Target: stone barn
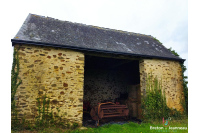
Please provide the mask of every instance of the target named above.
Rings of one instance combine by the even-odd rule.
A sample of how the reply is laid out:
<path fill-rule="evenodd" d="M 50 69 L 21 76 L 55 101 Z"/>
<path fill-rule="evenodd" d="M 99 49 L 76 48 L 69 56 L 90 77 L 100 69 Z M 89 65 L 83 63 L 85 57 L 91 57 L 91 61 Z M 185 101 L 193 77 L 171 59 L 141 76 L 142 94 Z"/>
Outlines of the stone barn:
<path fill-rule="evenodd" d="M 107 101 L 115 102 L 118 101 L 123 104 L 127 104 L 131 105 L 129 109 L 130 116 L 138 118 L 141 118 L 141 96 L 145 93 L 146 75 L 150 73 L 162 80 L 162 89 L 164 90 L 168 107 L 184 110 L 180 102 L 180 98 L 183 94 L 182 80 L 182 72 L 180 62 L 184 62 L 184 60 L 174 55 L 154 37 L 147 35 L 110 29 L 58 20 L 53 18 L 29 14 L 22 26 L 16 35 L 11 41 L 14 48 L 18 49 L 20 68 L 19 76 L 22 80 L 22 84 L 18 87 L 17 92 L 15 97 L 18 111 L 19 111 L 19 118 L 25 116 L 27 120 L 34 120 L 37 114 L 37 101 L 36 99 L 45 95 L 50 98 L 50 106 L 53 112 L 57 112 L 57 106 L 63 119 L 82 125 L 83 115 L 83 110 L 84 102 L 88 103 L 92 106 L 95 106 L 99 103 Z"/>

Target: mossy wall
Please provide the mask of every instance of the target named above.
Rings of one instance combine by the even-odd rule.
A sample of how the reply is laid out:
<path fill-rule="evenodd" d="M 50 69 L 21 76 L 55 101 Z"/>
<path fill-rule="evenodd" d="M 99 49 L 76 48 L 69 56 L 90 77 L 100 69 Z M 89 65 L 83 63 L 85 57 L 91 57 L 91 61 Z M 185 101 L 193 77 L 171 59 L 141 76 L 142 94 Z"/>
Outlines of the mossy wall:
<path fill-rule="evenodd" d="M 141 95 L 144 95 L 145 93 L 146 80 L 145 80 L 147 76 L 148 75 L 152 74 L 155 78 L 157 75 L 158 80 L 162 81 L 162 88 L 165 93 L 166 98 L 167 106 L 173 109 L 176 109 L 180 111 L 183 111 L 183 108 L 181 102 L 181 101 L 185 100 L 183 98 L 183 88 L 182 84 L 183 80 L 182 75 L 182 70 L 179 62 L 175 61 L 162 60 L 154 59 L 144 59 L 139 62 L 140 67 L 140 77 Z"/>
<path fill-rule="evenodd" d="M 62 119 L 77 123 L 82 124 L 83 104 L 83 94 L 84 72 L 84 54 L 79 52 L 72 51 L 72 50 L 42 46 L 28 45 L 20 45 L 19 54 L 20 69 L 19 76 L 22 80 L 22 84 L 18 87 L 17 92 L 15 98 L 17 106 L 17 110 L 19 111 L 19 117 L 24 117 L 28 120 L 33 121 L 37 114 L 37 100 L 35 99 L 45 95 L 50 98 L 50 108 L 53 112 L 57 113 L 57 106 L 60 110 L 60 115 L 63 115 Z M 19 47 L 19 45 L 15 45 L 15 49 Z"/>

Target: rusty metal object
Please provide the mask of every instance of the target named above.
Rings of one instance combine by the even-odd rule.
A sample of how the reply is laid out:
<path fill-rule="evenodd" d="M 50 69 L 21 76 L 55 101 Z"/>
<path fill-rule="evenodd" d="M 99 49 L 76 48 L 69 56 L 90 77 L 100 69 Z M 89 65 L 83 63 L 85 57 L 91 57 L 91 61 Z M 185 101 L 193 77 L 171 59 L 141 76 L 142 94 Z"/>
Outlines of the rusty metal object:
<path fill-rule="evenodd" d="M 97 127 L 99 124 L 99 120 L 103 119 L 104 118 L 119 117 L 127 117 L 129 113 L 129 110 L 127 106 L 125 105 L 120 105 L 110 102 L 106 102 L 108 103 L 101 103 L 97 106 L 92 108 L 90 114 L 93 120 L 98 121 L 97 123 Z"/>

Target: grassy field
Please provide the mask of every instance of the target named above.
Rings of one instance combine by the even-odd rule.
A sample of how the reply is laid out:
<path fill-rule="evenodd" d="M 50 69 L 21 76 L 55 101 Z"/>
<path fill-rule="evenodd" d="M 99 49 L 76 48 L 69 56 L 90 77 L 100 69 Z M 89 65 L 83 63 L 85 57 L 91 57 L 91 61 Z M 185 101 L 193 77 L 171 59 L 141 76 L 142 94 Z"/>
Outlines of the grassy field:
<path fill-rule="evenodd" d="M 149 123 L 142 123 L 140 124 L 132 122 L 127 123 L 122 125 L 116 124 L 109 124 L 95 128 L 88 128 L 83 130 L 83 129 L 70 130 L 58 128 L 53 128 L 53 127 L 40 130 L 39 131 L 33 130 L 16 131 L 12 131 L 12 133 L 161 133 L 165 132 L 170 133 L 187 133 L 188 131 L 188 129 L 187 130 L 175 129 L 173 130 L 172 128 L 182 127 L 186 127 L 188 128 L 188 121 L 187 119 L 185 120 L 175 120 L 170 121 L 169 126 L 170 127 L 163 127 L 162 121 L 156 121 Z M 162 128 L 164 129 L 155 129 L 155 128 Z M 154 129 L 149 129 L 151 128 L 154 128 Z"/>

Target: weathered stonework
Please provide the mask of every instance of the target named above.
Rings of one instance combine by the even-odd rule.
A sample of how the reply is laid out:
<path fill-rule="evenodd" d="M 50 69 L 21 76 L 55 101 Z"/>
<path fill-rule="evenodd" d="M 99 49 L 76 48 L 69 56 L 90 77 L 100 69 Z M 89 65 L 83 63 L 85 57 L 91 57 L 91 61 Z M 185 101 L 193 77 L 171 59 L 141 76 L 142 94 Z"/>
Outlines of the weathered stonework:
<path fill-rule="evenodd" d="M 72 123 L 75 122 L 82 126 L 83 110 L 83 100 L 90 101 L 93 106 L 104 100 L 109 100 L 114 102 L 115 99 L 120 97 L 120 94 L 126 93 L 130 93 L 128 99 L 131 107 L 137 114 L 132 112 L 131 116 L 141 118 L 141 96 L 137 93 L 145 94 L 146 76 L 151 73 L 154 77 L 157 76 L 159 80 L 162 80 L 162 88 L 166 94 L 167 104 L 170 108 L 175 108 L 178 110 L 183 110 L 181 103 L 181 96 L 183 96 L 182 77 L 182 71 L 179 62 L 175 61 L 152 59 L 144 59 L 139 61 L 140 81 L 140 88 L 133 92 L 137 94 L 132 95 L 129 90 L 130 85 L 134 85 L 135 78 L 139 79 L 139 76 L 130 76 L 136 74 L 134 70 L 131 74 L 130 71 L 125 69 L 115 70 L 105 69 L 107 70 L 100 69 L 94 70 L 88 68 L 89 72 L 84 74 L 84 63 L 85 57 L 83 53 L 67 49 L 58 48 L 41 46 L 29 45 L 24 44 L 19 47 L 16 43 L 15 48 L 20 48 L 19 51 L 20 71 L 19 76 L 22 80 L 22 84 L 18 88 L 15 98 L 17 106 L 17 110 L 19 111 L 19 117 L 25 116 L 26 120 L 34 121 L 34 119 L 37 115 L 37 98 L 40 98 L 45 95 L 50 98 L 50 109 L 55 113 L 57 113 L 57 106 L 60 110 L 59 114 L 62 115 L 62 119 Z M 134 99 L 135 95 L 138 97 Z M 84 83 L 84 78 L 85 80 L 85 86 Z M 137 65 L 137 63 L 132 66 Z"/>
<path fill-rule="evenodd" d="M 154 77 L 157 76 L 158 80 L 162 81 L 162 88 L 165 93 L 166 98 L 167 106 L 173 109 L 173 108 L 178 110 L 183 111 L 183 108 L 181 104 L 181 101 L 183 97 L 182 74 L 182 70 L 180 65 L 179 62 L 175 61 L 162 60 L 154 59 L 144 59 L 140 61 L 140 81 L 141 91 L 141 95 L 145 94 L 146 77 L 148 74 L 152 74 Z"/>
<path fill-rule="evenodd" d="M 83 95 L 84 73 L 84 54 L 80 52 L 76 52 L 71 50 L 59 48 L 47 47 L 43 46 L 27 45 L 20 45 L 19 53 L 20 71 L 19 76 L 22 80 L 22 84 L 18 87 L 15 99 L 16 99 L 17 108 L 19 112 L 19 117 L 23 117 L 24 115 L 27 120 L 33 121 L 37 113 L 37 102 L 36 98 L 42 97 L 46 94 L 47 97 L 50 97 L 50 107 L 53 112 L 57 112 L 57 106 L 60 110 L 60 114 L 64 120 L 68 120 L 70 122 L 74 122 L 82 124 L 83 104 Z M 15 45 L 15 48 L 19 47 L 19 45 Z"/>
<path fill-rule="evenodd" d="M 99 103 L 104 101 L 105 100 L 112 101 L 110 102 L 115 102 L 115 99 L 120 97 L 120 94 L 124 94 L 127 93 L 128 89 L 128 85 L 126 79 L 127 79 L 126 74 L 128 72 L 123 71 L 105 70 L 99 70 L 91 69 L 93 70 L 89 70 L 89 72 L 85 73 L 84 93 L 84 100 L 86 101 L 90 101 L 90 105 L 93 106 L 97 106 L 98 104 Z"/>

